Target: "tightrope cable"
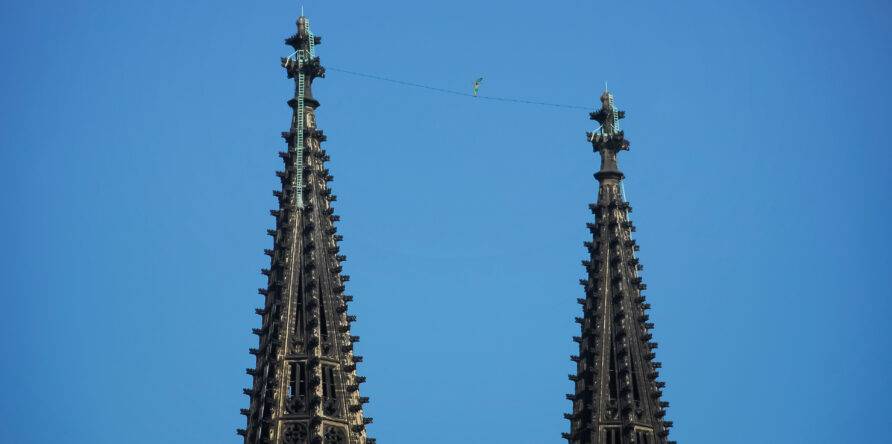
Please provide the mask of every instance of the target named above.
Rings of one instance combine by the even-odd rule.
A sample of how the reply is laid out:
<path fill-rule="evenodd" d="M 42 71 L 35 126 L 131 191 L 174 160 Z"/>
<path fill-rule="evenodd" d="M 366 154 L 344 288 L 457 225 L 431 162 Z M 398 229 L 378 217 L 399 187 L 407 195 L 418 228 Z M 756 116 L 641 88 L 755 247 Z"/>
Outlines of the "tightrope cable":
<path fill-rule="evenodd" d="M 469 93 L 417 83 L 370 74 L 337 68 L 331 67 L 326 67 L 326 70 L 338 72 L 356 76 L 408 86 L 430 90 L 448 94 L 469 97 L 486 100 L 544 106 L 572 109 L 589 110 L 594 108 L 590 106 L 584 106 L 552 103 L 518 98 L 502 97 L 482 95 L 474 95 Z"/>

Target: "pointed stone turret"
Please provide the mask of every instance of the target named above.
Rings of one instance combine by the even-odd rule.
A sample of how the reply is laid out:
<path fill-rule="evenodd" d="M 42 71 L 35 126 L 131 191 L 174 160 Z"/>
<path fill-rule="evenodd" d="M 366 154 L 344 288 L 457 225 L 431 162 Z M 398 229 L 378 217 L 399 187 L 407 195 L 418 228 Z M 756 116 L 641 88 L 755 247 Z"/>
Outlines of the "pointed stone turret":
<path fill-rule="evenodd" d="M 575 384 L 575 392 L 566 396 L 573 404 L 572 413 L 565 415 L 571 424 L 571 432 L 563 434 L 570 444 L 670 444 L 668 432 L 672 422 L 664 420 L 668 403 L 661 401 L 663 382 L 658 381 L 660 363 L 654 361 L 657 344 L 653 340 L 647 311 L 650 307 L 642 293 L 646 287 L 638 273 L 642 268 L 635 254 L 639 247 L 631 236 L 635 229 L 628 217 L 633 208 L 625 200 L 622 188 L 623 175 L 616 160 L 618 152 L 629 149 L 629 144 L 619 126 L 619 119 L 624 118 L 624 112 L 616 110 L 611 93 L 605 91 L 601 98 L 601 109 L 591 114 L 591 119 L 601 123 L 599 130 L 586 135 L 601 158 L 601 168 L 594 176 L 599 182 L 598 202 L 590 205 L 596 222 L 587 224 L 593 238 L 585 243 L 590 258 L 582 262 L 588 276 L 580 281 L 586 297 L 577 300 L 583 306 L 583 317 L 575 319 L 581 326 L 581 334 L 573 339 L 579 344 L 579 355 L 570 357 L 577 365 L 576 374 L 568 376 Z"/>
<path fill-rule="evenodd" d="M 285 41 L 295 49 L 294 55 L 282 59 L 282 65 L 295 81 L 295 96 L 287 102 L 293 110 L 291 128 L 282 134 L 288 149 L 278 154 L 284 161 L 284 170 L 277 172 L 282 184 L 281 190 L 273 191 L 279 202 L 278 208 L 271 211 L 277 225 L 268 231 L 274 242 L 273 248 L 265 251 L 270 257 L 270 267 L 261 271 L 268 279 L 268 287 L 258 289 L 264 300 L 263 307 L 255 310 L 262 318 L 261 327 L 253 330 L 259 338 L 259 346 L 249 351 L 256 356 L 256 366 L 246 370 L 253 378 L 253 386 L 243 392 L 250 397 L 250 407 L 241 411 L 247 416 L 247 428 L 237 430 L 247 444 L 373 444 L 374 440 L 366 436 L 366 425 L 372 421 L 363 415 L 363 406 L 369 399 L 359 395 L 359 387 L 366 379 L 356 375 L 356 367 L 363 357 L 354 354 L 354 343 L 360 339 L 350 334 L 350 325 L 356 318 L 348 314 L 348 304 L 353 298 L 343 293 L 349 276 L 340 273 L 345 256 L 341 255 L 338 243 L 341 239 L 335 224 L 339 219 L 331 205 L 336 199 L 329 187 L 332 177 L 325 165 L 330 158 L 320 144 L 327 139 L 316 125 L 315 111 L 321 104 L 311 95 L 314 78 L 324 77 L 325 71 L 315 54 L 315 46 L 322 40 L 311 33 L 309 20 L 301 15 L 297 22 L 298 32 Z"/>

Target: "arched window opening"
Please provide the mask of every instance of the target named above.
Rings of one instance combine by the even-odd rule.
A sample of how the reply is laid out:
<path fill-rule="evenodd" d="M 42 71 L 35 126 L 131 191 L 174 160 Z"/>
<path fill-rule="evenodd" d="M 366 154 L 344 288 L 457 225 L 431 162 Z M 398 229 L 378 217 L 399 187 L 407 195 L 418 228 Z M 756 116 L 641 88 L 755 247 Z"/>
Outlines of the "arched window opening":
<path fill-rule="evenodd" d="M 335 375 L 334 368 L 330 366 L 323 366 L 323 374 L 322 389 L 324 398 L 336 399 L 337 397 L 335 387 Z"/>
<path fill-rule="evenodd" d="M 307 394 L 307 378 L 306 363 L 302 362 L 295 362 L 290 364 L 289 369 L 289 380 L 287 393 L 289 398 L 296 396 L 305 397 Z"/>
<path fill-rule="evenodd" d="M 605 435 L 605 439 L 604 444 L 622 444 L 620 433 L 620 427 L 607 427 L 604 429 Z"/>
<path fill-rule="evenodd" d="M 307 376 L 306 363 L 300 362 L 298 365 L 298 376 L 297 380 L 298 386 L 296 391 L 298 395 L 303 397 L 307 395 Z"/>
<path fill-rule="evenodd" d="M 289 382 L 288 386 L 287 395 L 290 398 L 296 395 L 297 378 L 297 364 L 292 362 L 289 366 Z"/>

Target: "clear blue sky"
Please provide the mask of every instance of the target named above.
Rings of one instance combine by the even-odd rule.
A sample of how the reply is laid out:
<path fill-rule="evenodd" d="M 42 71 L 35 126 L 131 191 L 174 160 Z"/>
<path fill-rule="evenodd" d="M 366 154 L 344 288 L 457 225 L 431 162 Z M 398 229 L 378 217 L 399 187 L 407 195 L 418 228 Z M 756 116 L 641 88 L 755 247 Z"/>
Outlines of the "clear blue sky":
<path fill-rule="evenodd" d="M 465 91 L 483 74 L 482 93 L 594 106 L 606 79 L 628 117 L 623 123 L 633 150 L 622 155 L 658 341 L 675 439 L 682 443 L 734 443 L 888 443 L 890 380 L 890 209 L 891 6 L 883 1 L 620 2 L 577 1 L 308 2 L 305 9 L 324 40 L 318 51 L 324 64 Z M 0 98 L 2 278 L 0 437 L 13 444 L 237 443 L 250 357 L 264 263 L 279 159 L 293 85 L 278 66 L 300 5 L 289 1 L 31 1 L 0 5 Z M 496 103 L 417 90 L 330 72 L 316 87 L 338 201 L 359 344 L 373 434 L 383 444 L 560 444 L 568 403 L 579 286 L 597 163 L 583 132 L 592 128 L 586 112 Z"/>

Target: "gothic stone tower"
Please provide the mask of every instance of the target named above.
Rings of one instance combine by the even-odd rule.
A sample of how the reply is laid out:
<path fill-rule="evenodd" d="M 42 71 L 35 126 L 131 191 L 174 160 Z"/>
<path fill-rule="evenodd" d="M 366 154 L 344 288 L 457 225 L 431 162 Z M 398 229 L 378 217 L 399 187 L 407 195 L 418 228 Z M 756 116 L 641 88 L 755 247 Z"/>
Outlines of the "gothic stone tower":
<path fill-rule="evenodd" d="M 287 151 L 278 153 L 284 161 L 284 169 L 276 174 L 281 180 L 281 189 L 273 192 L 280 206 L 271 212 L 276 221 L 275 229 L 267 230 L 274 243 L 273 248 L 265 251 L 270 257 L 270 268 L 261 270 L 268 278 L 268 286 L 258 290 L 264 298 L 264 306 L 255 311 L 262 319 L 261 327 L 253 331 L 259 338 L 259 346 L 249 351 L 256 356 L 256 366 L 246 370 L 253 378 L 253 388 L 243 390 L 250 398 L 250 407 L 241 411 L 247 418 L 247 428 L 237 430 L 247 444 L 374 444 L 374 439 L 367 438 L 365 427 L 372 420 L 363 416 L 363 404 L 369 400 L 359 395 L 359 386 L 365 379 L 356 375 L 356 365 L 363 359 L 353 353 L 353 344 L 360 339 L 350 334 L 350 326 L 356 317 L 347 314 L 347 305 L 353 297 L 343 294 L 348 276 L 341 274 L 344 257 L 340 253 L 335 222 L 339 220 L 331 204 L 336 199 L 328 185 L 332 177 L 324 166 L 329 157 L 319 144 L 327 139 L 316 125 L 315 111 L 320 105 L 311 92 L 312 80 L 325 75 L 313 48 L 322 40 L 311 32 L 309 20 L 301 15 L 297 22 L 297 33 L 285 40 L 295 51 L 294 55 L 281 59 L 288 76 L 295 80 L 295 95 L 288 103 L 293 111 L 290 130 L 281 134 L 287 144 Z"/>
<path fill-rule="evenodd" d="M 571 357 L 577 364 L 577 372 L 569 378 L 575 382 L 575 393 L 566 396 L 573 402 L 573 413 L 564 415 L 571 421 L 571 432 L 563 434 L 570 444 L 675 444 L 667 439 L 671 421 L 663 421 L 668 403 L 661 401 L 663 382 L 657 381 L 660 363 L 654 361 L 656 345 L 653 341 L 647 311 L 650 307 L 642 293 L 646 287 L 637 273 L 643 268 L 634 254 L 639 248 L 631 236 L 635 229 L 627 216 L 632 210 L 622 191 L 623 173 L 618 169 L 617 156 L 619 151 L 628 150 L 629 144 L 618 124 L 624 113 L 615 109 L 612 94 L 606 92 L 601 96 L 602 108 L 591 114 L 591 119 L 601 123 L 600 130 L 586 135 L 601 158 L 601 168 L 594 176 L 599 182 L 598 202 L 590 205 L 596 222 L 587 224 L 593 239 L 584 243 L 591 256 L 582 262 L 588 278 L 579 280 L 585 290 L 585 298 L 577 300 L 583 307 L 584 316 L 576 319 L 581 326 L 581 335 L 573 338 L 579 345 L 579 355 Z"/>

